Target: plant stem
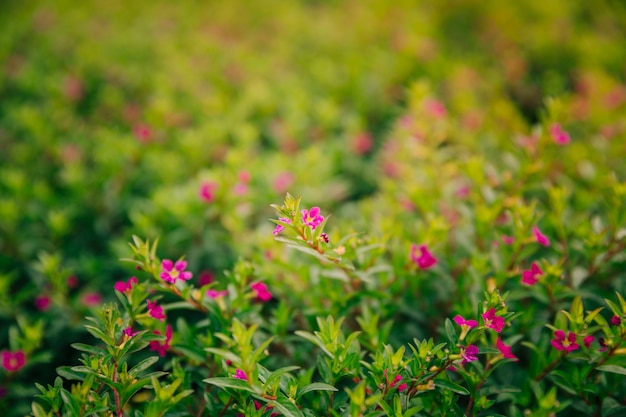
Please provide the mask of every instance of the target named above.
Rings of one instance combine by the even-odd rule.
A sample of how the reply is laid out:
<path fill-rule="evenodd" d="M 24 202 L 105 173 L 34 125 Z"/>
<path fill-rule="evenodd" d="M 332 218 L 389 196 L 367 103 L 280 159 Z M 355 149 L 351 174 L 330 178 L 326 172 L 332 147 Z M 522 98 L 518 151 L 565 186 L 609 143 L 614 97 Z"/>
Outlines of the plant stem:
<path fill-rule="evenodd" d="M 123 417 L 123 412 L 121 408 L 119 393 L 115 387 L 113 387 L 113 391 L 115 402 L 116 408 L 116 412 L 118 417 Z M 113 382 L 116 383 L 117 381 L 117 362 L 112 363 L 114 367 L 113 374 Z"/>
<path fill-rule="evenodd" d="M 539 375 L 534 378 L 534 380 L 538 382 L 542 380 L 544 378 L 560 363 L 567 353 L 566 351 L 563 351 L 554 361 L 545 368 L 543 370 Z"/>

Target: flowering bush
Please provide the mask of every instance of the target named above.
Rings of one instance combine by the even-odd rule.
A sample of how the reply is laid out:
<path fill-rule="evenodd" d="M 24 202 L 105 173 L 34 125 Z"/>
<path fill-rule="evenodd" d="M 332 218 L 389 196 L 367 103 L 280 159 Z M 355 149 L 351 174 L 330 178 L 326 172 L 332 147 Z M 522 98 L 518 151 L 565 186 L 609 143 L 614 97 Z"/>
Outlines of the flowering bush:
<path fill-rule="evenodd" d="M 4 416 L 151 415 L 264 416 L 622 415 L 626 410 L 625 271 L 626 111 L 624 9 L 613 3 L 552 2 L 484 3 L 455 0 L 425 6 L 409 1 L 284 2 L 268 11 L 266 1 L 169 4 L 140 1 L 129 5 L 114 1 L 74 3 L 33 1 L 25 8 L 9 2 L 0 17 L 0 192 L 0 414 Z"/>

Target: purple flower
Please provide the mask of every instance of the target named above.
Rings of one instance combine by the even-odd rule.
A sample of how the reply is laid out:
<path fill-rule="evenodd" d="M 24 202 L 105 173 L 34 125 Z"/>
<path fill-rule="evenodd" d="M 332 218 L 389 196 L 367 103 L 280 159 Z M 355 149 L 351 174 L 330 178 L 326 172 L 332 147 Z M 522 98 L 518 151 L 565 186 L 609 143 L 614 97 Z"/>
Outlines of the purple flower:
<path fill-rule="evenodd" d="M 469 362 L 475 361 L 478 359 L 476 355 L 478 354 L 479 350 L 475 345 L 469 345 L 463 349 L 461 353 L 462 361 L 463 365 Z"/>
<path fill-rule="evenodd" d="M 193 274 L 190 272 L 185 270 L 187 266 L 187 262 L 183 260 L 176 261 L 174 264 L 170 259 L 163 259 L 162 264 L 163 271 L 160 275 L 163 280 L 174 285 L 178 279 L 187 281 L 193 277 Z"/>
<path fill-rule="evenodd" d="M 427 248 L 426 245 L 421 245 L 411 244 L 411 250 L 410 257 L 412 261 L 416 263 L 420 269 L 427 269 L 437 264 L 437 260 Z M 419 255 L 417 254 L 419 250 Z"/>
<path fill-rule="evenodd" d="M 308 210 L 304 209 L 301 211 L 304 224 L 308 226 L 313 230 L 314 230 L 324 221 L 324 217 L 320 213 L 320 208 L 316 206 Z"/>

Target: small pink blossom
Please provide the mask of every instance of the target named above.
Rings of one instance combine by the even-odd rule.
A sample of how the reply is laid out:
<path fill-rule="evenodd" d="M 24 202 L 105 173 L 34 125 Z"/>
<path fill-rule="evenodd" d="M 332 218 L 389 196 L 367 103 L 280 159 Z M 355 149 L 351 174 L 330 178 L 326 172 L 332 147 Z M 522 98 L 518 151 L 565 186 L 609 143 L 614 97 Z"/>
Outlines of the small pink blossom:
<path fill-rule="evenodd" d="M 78 284 L 79 283 L 78 279 L 75 275 L 71 275 L 67 277 L 66 283 L 69 288 L 75 288 Z"/>
<path fill-rule="evenodd" d="M 233 193 L 238 196 L 242 196 L 247 194 L 248 192 L 248 185 L 245 183 L 237 183 L 233 188 Z"/>
<path fill-rule="evenodd" d="M 426 245 L 421 245 L 411 244 L 411 250 L 410 257 L 412 261 L 416 263 L 420 269 L 427 269 L 437 264 L 438 261 L 427 248 Z M 420 252 L 418 256 L 418 251 Z"/>
<path fill-rule="evenodd" d="M 140 142 L 144 143 L 148 143 L 152 140 L 153 134 L 151 128 L 147 125 L 143 123 L 139 123 L 133 126 L 133 132 L 135 136 Z"/>
<path fill-rule="evenodd" d="M 278 235 L 283 229 L 284 231 L 284 226 L 280 224 L 276 224 L 276 226 L 273 232 L 273 235 Z M 285 223 L 291 224 L 292 222 L 292 220 L 288 218 L 280 217 L 278 220 Z"/>
<path fill-rule="evenodd" d="M 224 297 L 224 296 L 228 295 L 228 290 L 218 291 L 214 289 L 210 289 L 206 291 L 206 294 L 209 298 L 216 299 L 220 297 Z"/>
<path fill-rule="evenodd" d="M 467 198 L 470 192 L 470 186 L 466 184 L 458 188 L 456 192 L 456 196 L 461 199 L 463 199 Z"/>
<path fill-rule="evenodd" d="M 374 142 L 371 135 L 366 132 L 355 135 L 351 138 L 351 147 L 353 152 L 359 155 L 363 155 L 368 153 L 372 149 Z"/>
<path fill-rule="evenodd" d="M 211 271 L 202 271 L 199 276 L 198 279 L 198 285 L 201 287 L 209 284 L 213 282 L 214 281 L 214 277 Z"/>
<path fill-rule="evenodd" d="M 614 326 L 619 326 L 621 323 L 621 318 L 617 315 L 613 315 L 611 319 L 611 324 Z"/>
<path fill-rule="evenodd" d="M 570 136 L 568 132 L 562 129 L 561 125 L 557 123 L 550 125 L 549 131 L 551 136 L 555 143 L 562 145 L 566 145 L 570 143 Z"/>
<path fill-rule="evenodd" d="M 269 291 L 264 283 L 260 282 L 258 282 L 250 284 L 251 289 L 255 292 L 256 296 L 256 298 L 260 300 L 265 302 L 271 300 L 272 296 L 271 292 Z"/>
<path fill-rule="evenodd" d="M 244 170 L 238 173 L 238 178 L 240 182 L 245 183 L 249 183 L 251 180 L 251 176 L 249 172 Z"/>
<path fill-rule="evenodd" d="M 128 291 L 129 293 L 132 289 L 136 284 L 137 286 L 138 282 L 137 278 L 133 276 L 127 282 L 123 281 L 119 281 L 115 283 L 114 288 L 116 291 L 124 293 Z"/>
<path fill-rule="evenodd" d="M 503 317 L 497 316 L 495 308 L 492 308 L 481 315 L 483 319 L 486 327 L 494 330 L 498 333 L 500 333 L 504 327 L 505 323 L 505 319 Z"/>
<path fill-rule="evenodd" d="M 518 359 L 512 352 L 511 346 L 504 344 L 501 339 L 502 338 L 498 337 L 496 343 L 496 347 L 500 352 L 503 356 L 504 358 L 511 359 L 518 361 Z"/>
<path fill-rule="evenodd" d="M 215 196 L 216 190 L 218 186 L 217 183 L 205 181 L 201 185 L 199 193 L 200 198 L 205 202 L 209 203 L 215 200 Z"/>
<path fill-rule="evenodd" d="M 6 371 L 11 372 L 16 372 L 20 370 L 24 366 L 26 362 L 25 354 L 21 349 L 16 351 L 3 351 L 1 354 L 2 365 Z"/>
<path fill-rule="evenodd" d="M 538 227 L 534 225 L 533 229 L 533 233 L 537 242 L 542 245 L 546 247 L 550 246 L 550 241 L 548 237 L 542 233 Z"/>
<path fill-rule="evenodd" d="M 170 344 L 172 336 L 172 329 L 170 325 L 166 326 L 165 340 L 162 345 L 159 341 L 153 341 L 149 342 L 149 348 L 151 351 L 155 351 L 161 356 L 165 356 L 167 351 L 170 347 Z M 153 333 L 157 335 L 161 335 L 160 331 L 156 330 Z"/>
<path fill-rule="evenodd" d="M 554 348 L 560 351 L 565 351 L 570 352 L 576 350 L 580 347 L 576 341 L 576 334 L 570 331 L 566 338 L 564 330 L 557 330 L 554 334 L 555 338 L 550 341 Z"/>
<path fill-rule="evenodd" d="M 457 325 L 461 326 L 461 327 L 465 326 L 469 328 L 474 328 L 479 323 L 475 320 L 467 320 L 462 317 L 463 316 L 458 315 L 453 318 L 453 319 Z"/>
<path fill-rule="evenodd" d="M 138 331 L 133 331 L 132 327 L 126 327 L 122 332 L 122 334 L 130 338 L 133 337 L 137 334 L 138 334 Z"/>
<path fill-rule="evenodd" d="M 425 105 L 426 111 L 432 116 L 437 119 L 446 117 L 447 113 L 446 109 L 443 103 L 437 100 L 426 100 Z"/>
<path fill-rule="evenodd" d="M 585 337 L 584 336 L 583 342 L 586 348 L 589 348 L 591 344 L 594 340 L 594 336 L 593 335 L 589 335 Z"/>
<path fill-rule="evenodd" d="M 475 345 L 469 345 L 463 349 L 461 353 L 462 360 L 461 364 L 465 364 L 469 362 L 475 361 L 478 359 L 476 355 L 478 354 L 479 350 Z"/>
<path fill-rule="evenodd" d="M 99 293 L 95 292 L 86 292 L 88 293 L 84 293 L 81 297 L 81 300 L 84 305 L 88 307 L 94 307 L 100 305 L 102 301 L 102 297 Z"/>
<path fill-rule="evenodd" d="M 157 305 L 157 303 L 150 300 L 146 300 L 148 308 L 148 313 L 154 318 L 160 321 L 164 321 L 166 317 L 161 306 Z"/>
<path fill-rule="evenodd" d="M 324 220 L 324 216 L 320 214 L 321 212 L 319 207 L 315 206 L 308 210 L 304 209 L 301 211 L 302 215 L 302 219 L 305 225 L 310 226 L 311 230 L 315 230 Z"/>
<path fill-rule="evenodd" d="M 290 172 L 283 172 L 276 176 L 273 182 L 273 188 L 275 192 L 279 194 L 283 194 L 288 191 L 289 188 L 293 183 L 295 179 L 293 174 Z"/>
<path fill-rule="evenodd" d="M 515 239 L 515 238 L 511 236 L 503 235 L 501 238 L 503 243 L 506 245 L 511 245 L 514 243 Z"/>
<path fill-rule="evenodd" d="M 242 380 L 247 381 L 248 378 L 246 374 L 243 370 L 239 369 L 236 369 L 235 374 L 232 376 L 233 378 Z"/>
<path fill-rule="evenodd" d="M 40 295 L 35 298 L 35 305 L 37 309 L 41 311 L 45 311 L 49 309 L 51 305 L 51 300 L 49 296 L 45 295 Z"/>
<path fill-rule="evenodd" d="M 186 281 L 192 278 L 193 274 L 190 272 L 185 270 L 187 266 L 187 262 L 183 260 L 176 261 L 174 264 L 170 259 L 163 259 L 162 264 L 163 271 L 160 275 L 163 280 L 174 285 L 178 279 Z"/>
<path fill-rule="evenodd" d="M 540 268 L 536 262 L 533 262 L 530 269 L 522 271 L 522 276 L 521 283 L 525 285 L 532 286 L 538 282 L 539 276 L 543 275 L 543 271 Z"/>

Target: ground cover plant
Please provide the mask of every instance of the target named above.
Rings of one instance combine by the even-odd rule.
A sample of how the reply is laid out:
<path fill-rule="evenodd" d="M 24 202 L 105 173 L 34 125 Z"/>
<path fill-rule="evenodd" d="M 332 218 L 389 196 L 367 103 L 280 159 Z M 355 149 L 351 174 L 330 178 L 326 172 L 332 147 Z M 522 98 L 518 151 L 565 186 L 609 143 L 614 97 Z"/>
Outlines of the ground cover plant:
<path fill-rule="evenodd" d="M 530 1 L 517 4 L 452 0 L 430 4 L 412 1 L 300 1 L 269 5 L 265 1 L 164 4 L 97 1 L 90 5 L 61 0 L 53 2 L 6 2 L 0 15 L 0 342 L 0 413 L 4 416 L 494 416 L 618 416 L 626 413 L 626 226 L 624 208 L 626 193 L 626 8 L 619 2 Z"/>

